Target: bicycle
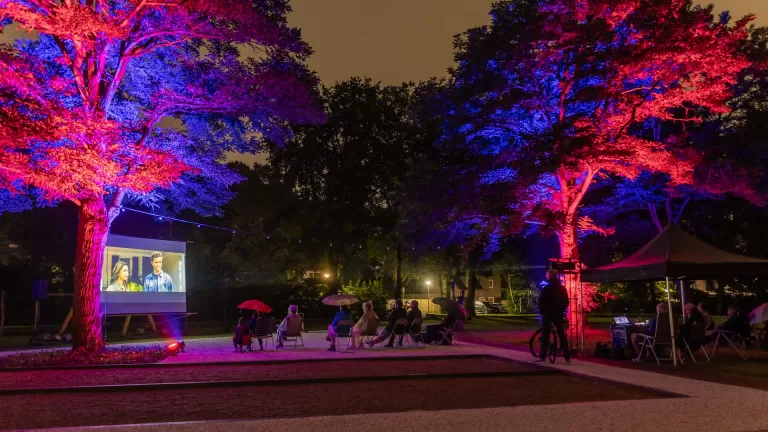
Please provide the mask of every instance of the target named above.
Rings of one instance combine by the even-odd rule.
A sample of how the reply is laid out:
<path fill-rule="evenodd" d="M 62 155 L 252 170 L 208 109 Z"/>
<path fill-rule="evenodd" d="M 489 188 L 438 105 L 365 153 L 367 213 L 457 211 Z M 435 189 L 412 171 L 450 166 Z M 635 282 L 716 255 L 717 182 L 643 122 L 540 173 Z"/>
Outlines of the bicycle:
<path fill-rule="evenodd" d="M 557 341 L 558 337 L 555 325 L 553 323 L 550 333 L 550 339 L 548 347 L 548 354 L 544 357 L 549 359 L 550 363 L 555 363 L 557 355 L 558 347 Z M 540 328 L 534 332 L 529 341 L 529 349 L 532 355 L 536 358 L 540 358 L 541 334 L 542 329 Z"/>
<path fill-rule="evenodd" d="M 558 343 L 557 328 L 553 322 L 550 334 L 550 339 L 548 347 L 548 354 L 544 357 L 549 359 L 550 363 L 555 363 L 557 355 L 560 350 Z M 534 332 L 529 341 L 529 350 L 534 357 L 539 358 L 541 342 L 541 327 Z M 568 325 L 568 322 L 566 318 L 564 325 L 567 329 Z"/>

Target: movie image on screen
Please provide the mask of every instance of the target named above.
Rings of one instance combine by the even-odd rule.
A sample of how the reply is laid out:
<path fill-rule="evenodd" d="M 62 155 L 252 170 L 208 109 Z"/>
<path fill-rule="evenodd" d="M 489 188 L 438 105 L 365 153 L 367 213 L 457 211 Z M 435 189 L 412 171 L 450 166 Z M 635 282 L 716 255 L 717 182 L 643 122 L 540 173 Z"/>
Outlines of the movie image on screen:
<path fill-rule="evenodd" d="M 110 235 L 104 253 L 104 261 L 101 284 L 103 313 L 110 315 L 122 314 L 177 313 L 186 312 L 185 271 L 184 272 L 185 243 Z"/>

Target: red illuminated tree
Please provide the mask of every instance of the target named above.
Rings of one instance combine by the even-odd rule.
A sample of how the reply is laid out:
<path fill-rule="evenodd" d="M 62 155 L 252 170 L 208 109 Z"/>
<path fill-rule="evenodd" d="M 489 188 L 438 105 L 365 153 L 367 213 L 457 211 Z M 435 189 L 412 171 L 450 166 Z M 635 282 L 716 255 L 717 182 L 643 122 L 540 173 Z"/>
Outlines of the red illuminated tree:
<path fill-rule="evenodd" d="M 100 300 L 100 284 L 104 245 L 109 228 L 126 199 L 153 206 L 164 200 L 176 211 L 190 207 L 204 215 L 214 214 L 230 196 L 227 187 L 240 178 L 221 164 L 227 151 L 257 152 L 261 138 L 279 139 L 285 121 L 311 120 L 313 78 L 303 64 L 311 49 L 301 41 L 298 31 L 287 26 L 285 17 L 290 10 L 286 0 L 243 1 L 161 0 L 0 0 L 0 29 L 14 22 L 39 37 L 34 41 L 18 41 L 12 46 L 0 46 L 0 186 L 12 194 L 4 202 L 17 202 L 15 209 L 26 207 L 17 203 L 31 197 L 39 205 L 68 200 L 80 206 L 75 266 L 74 345 L 95 353 L 102 348 Z M 167 127 L 169 117 L 176 118 L 177 127 Z M 240 57 L 240 50 L 253 55 Z"/>
<path fill-rule="evenodd" d="M 693 171 L 701 156 L 684 145 L 689 125 L 700 123 L 707 115 L 728 111 L 726 103 L 739 74 L 749 64 L 738 49 L 748 36 L 749 16 L 729 26 L 727 14 L 715 20 L 711 7 L 694 6 L 689 0 L 510 0 L 493 4 L 491 25 L 469 30 L 457 39 L 454 99 L 450 119 L 454 137 L 484 161 L 476 165 L 478 189 L 507 188 L 505 203 L 509 212 L 538 223 L 558 236 L 561 258 L 578 259 L 578 232 L 609 232 L 578 211 L 588 191 L 598 177 L 612 175 L 633 179 L 643 172 L 666 173 L 672 186 L 692 183 Z"/>

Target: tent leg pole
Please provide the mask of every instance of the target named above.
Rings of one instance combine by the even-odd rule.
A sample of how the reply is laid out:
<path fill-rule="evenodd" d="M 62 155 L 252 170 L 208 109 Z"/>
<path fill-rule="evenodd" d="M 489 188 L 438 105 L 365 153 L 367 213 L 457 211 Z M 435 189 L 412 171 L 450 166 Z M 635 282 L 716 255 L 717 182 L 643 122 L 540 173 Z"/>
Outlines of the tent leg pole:
<path fill-rule="evenodd" d="M 684 285 L 683 280 L 678 280 L 677 282 L 676 280 L 677 287 L 680 291 L 681 300 L 682 306 L 682 321 L 684 325 L 686 323 L 685 308 L 686 302 L 685 293 L 685 289 Z"/>
<path fill-rule="evenodd" d="M 673 367 L 676 367 L 677 363 L 676 351 L 675 330 L 674 325 L 672 305 L 671 300 L 670 283 L 669 276 L 666 279 L 666 287 L 668 298 L 668 312 L 671 336 L 672 348 Z"/>
<path fill-rule="evenodd" d="M 585 329 L 584 325 L 585 319 L 584 313 L 585 313 L 583 301 L 583 284 L 580 280 L 579 286 L 580 290 L 579 289 L 580 307 L 580 324 L 579 322 L 581 333 L 581 352 L 584 356 L 585 333 Z"/>

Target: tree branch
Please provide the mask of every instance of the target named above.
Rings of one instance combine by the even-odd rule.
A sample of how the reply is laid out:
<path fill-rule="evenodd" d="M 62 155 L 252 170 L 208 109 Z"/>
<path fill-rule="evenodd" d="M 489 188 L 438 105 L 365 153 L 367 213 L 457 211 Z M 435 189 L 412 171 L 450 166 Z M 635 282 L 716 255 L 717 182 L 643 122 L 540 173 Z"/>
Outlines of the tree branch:
<path fill-rule="evenodd" d="M 687 195 L 679 210 L 674 222 L 675 224 L 679 224 L 680 220 L 685 209 L 691 198 L 691 195 Z"/>
<path fill-rule="evenodd" d="M 587 175 L 582 183 L 579 193 L 577 195 L 571 203 L 568 209 L 569 214 L 575 214 L 576 211 L 580 203 L 585 195 L 593 180 L 596 173 L 597 172 L 590 167 L 588 167 Z"/>
<path fill-rule="evenodd" d="M 653 222 L 657 228 L 659 232 L 663 231 L 663 226 L 662 226 L 657 213 L 655 205 L 654 206 L 651 202 L 647 203 L 647 207 Z"/>

